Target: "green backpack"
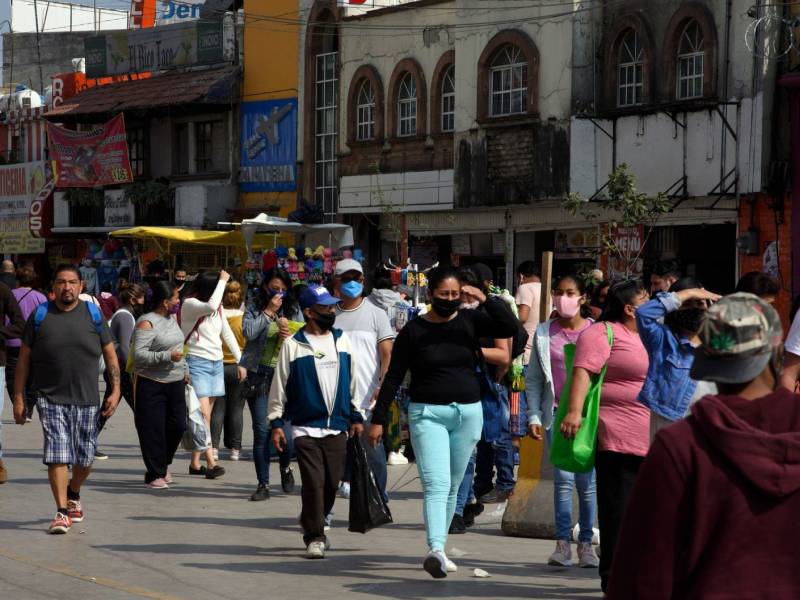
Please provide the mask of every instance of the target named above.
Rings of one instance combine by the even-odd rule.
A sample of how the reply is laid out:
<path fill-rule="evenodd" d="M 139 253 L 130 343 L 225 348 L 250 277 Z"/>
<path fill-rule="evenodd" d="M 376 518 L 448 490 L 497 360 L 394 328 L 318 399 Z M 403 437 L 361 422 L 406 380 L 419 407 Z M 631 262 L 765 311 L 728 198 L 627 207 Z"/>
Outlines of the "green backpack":
<path fill-rule="evenodd" d="M 599 409 L 602 386 L 608 365 L 604 365 L 599 375 L 592 376 L 583 407 L 581 426 L 573 440 L 566 439 L 561 432 L 560 426 L 568 411 L 570 391 L 573 377 L 573 368 L 576 345 L 567 343 L 564 347 L 565 367 L 567 377 L 561 394 L 558 410 L 552 428 L 552 441 L 550 451 L 550 459 L 553 465 L 561 470 L 578 473 L 589 472 L 594 466 L 597 433 L 599 418 Z M 610 325 L 606 323 L 609 347 L 613 347 L 613 332 Z"/>

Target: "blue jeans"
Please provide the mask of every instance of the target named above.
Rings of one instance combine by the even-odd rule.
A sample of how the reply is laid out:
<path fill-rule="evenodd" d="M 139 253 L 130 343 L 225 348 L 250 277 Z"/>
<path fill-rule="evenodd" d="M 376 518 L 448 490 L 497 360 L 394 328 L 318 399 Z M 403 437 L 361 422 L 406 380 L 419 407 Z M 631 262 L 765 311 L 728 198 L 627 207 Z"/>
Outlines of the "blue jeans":
<path fill-rule="evenodd" d="M 448 531 L 455 509 L 457 493 L 470 457 L 481 434 L 483 422 L 481 403 L 436 405 L 411 402 L 409 409 L 409 425 L 423 492 L 423 511 L 429 548 L 444 551 Z"/>
<path fill-rule="evenodd" d="M 386 490 L 388 475 L 387 458 L 382 438 L 374 449 L 368 442 L 367 433 L 369 428 L 370 422 L 368 421 L 364 423 L 364 433 L 362 436 L 362 444 L 366 453 L 369 466 L 374 476 L 376 484 L 380 490 L 385 502 L 390 501 Z M 353 457 L 350 445 L 348 445 L 343 481 L 349 482 L 351 478 Z"/>
<path fill-rule="evenodd" d="M 258 372 L 249 371 L 247 384 L 255 383 L 255 390 L 247 395 L 247 401 L 251 414 L 254 439 L 253 444 L 253 457 L 259 485 L 269 486 L 270 446 L 270 429 L 267 420 L 267 397 L 274 373 L 274 369 L 267 367 L 260 367 Z M 290 427 L 285 426 L 287 445 L 283 452 L 279 454 L 279 464 L 282 471 L 289 468 L 293 449 L 292 433 Z"/>
<path fill-rule="evenodd" d="M 465 507 L 475 498 L 473 488 L 473 483 L 475 468 L 475 451 L 470 457 L 461 485 L 458 490 L 455 513 L 463 517 Z"/>
<path fill-rule="evenodd" d="M 512 491 L 515 485 L 514 472 L 514 451 L 510 431 L 507 425 L 510 419 L 510 414 L 508 396 L 508 388 L 504 385 L 494 383 L 499 402 L 500 414 L 495 417 L 500 418 L 506 426 L 502 428 L 496 428 L 496 438 L 490 442 L 486 440 L 485 435 L 477 445 L 477 454 L 475 468 L 474 487 L 478 492 L 479 496 L 490 491 L 494 487 L 499 491 Z M 496 485 L 492 483 L 495 468 L 497 472 Z"/>
<path fill-rule="evenodd" d="M 579 502 L 579 523 L 580 527 L 579 542 L 592 542 L 593 528 L 596 510 L 596 485 L 595 470 L 585 473 L 575 473 L 564 471 L 554 467 L 554 505 L 556 532 L 556 539 L 567 541 L 571 539 L 573 523 L 572 517 L 573 495 L 573 490 L 577 487 Z M 546 430 L 546 440 L 549 448 L 552 438 L 551 430 Z"/>

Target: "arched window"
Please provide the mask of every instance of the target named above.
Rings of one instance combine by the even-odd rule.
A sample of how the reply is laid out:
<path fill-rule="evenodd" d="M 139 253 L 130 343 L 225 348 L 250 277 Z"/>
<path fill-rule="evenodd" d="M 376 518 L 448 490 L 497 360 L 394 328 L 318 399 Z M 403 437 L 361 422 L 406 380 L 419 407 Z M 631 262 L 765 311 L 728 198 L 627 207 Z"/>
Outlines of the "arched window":
<path fill-rule="evenodd" d="M 370 80 L 364 79 L 358 93 L 357 106 L 357 141 L 368 141 L 375 139 L 375 111 L 376 107 L 375 94 Z"/>
<path fill-rule="evenodd" d="M 417 132 L 417 91 L 416 82 L 411 73 L 407 72 L 401 76 L 397 99 L 397 133 L 398 137 L 404 137 L 415 136 Z"/>
<path fill-rule="evenodd" d="M 490 71 L 490 96 L 489 100 L 490 116 L 494 117 L 521 114 L 526 112 L 528 97 L 528 62 L 519 47 L 510 44 L 501 48 L 491 62 Z"/>
<path fill-rule="evenodd" d="M 450 65 L 446 70 L 442 78 L 441 91 L 441 119 L 440 128 L 441 132 L 453 132 L 455 128 L 455 124 L 454 120 L 455 116 L 455 74 L 454 65 Z"/>
<path fill-rule="evenodd" d="M 704 61 L 705 57 L 703 33 L 699 24 L 696 20 L 692 19 L 685 26 L 681 34 L 678 47 L 677 66 L 678 73 L 677 82 L 677 98 L 682 100 L 703 97 L 704 71 Z"/>
<path fill-rule="evenodd" d="M 619 47 L 618 70 L 618 107 L 625 107 L 636 106 L 643 103 L 644 81 L 644 49 L 637 31 L 630 28 L 623 36 Z"/>

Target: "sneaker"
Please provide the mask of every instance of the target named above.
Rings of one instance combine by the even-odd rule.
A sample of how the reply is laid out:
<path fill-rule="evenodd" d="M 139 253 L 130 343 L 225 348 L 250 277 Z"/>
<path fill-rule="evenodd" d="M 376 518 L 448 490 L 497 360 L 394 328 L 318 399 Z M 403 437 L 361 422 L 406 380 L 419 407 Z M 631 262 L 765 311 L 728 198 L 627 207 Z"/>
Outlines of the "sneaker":
<path fill-rule="evenodd" d="M 168 489 L 168 483 L 165 478 L 158 478 L 148 483 L 146 483 L 146 487 L 150 489 Z"/>
<path fill-rule="evenodd" d="M 438 579 L 447 577 L 447 569 L 446 558 L 443 552 L 439 550 L 431 550 L 426 556 L 423 563 L 424 570 L 430 574 L 434 578 Z"/>
<path fill-rule="evenodd" d="M 315 541 L 308 544 L 306 552 L 306 558 L 311 559 L 321 559 L 325 558 L 325 541 Z"/>
<path fill-rule="evenodd" d="M 445 555 L 445 559 L 446 571 L 449 573 L 454 573 L 458 571 L 458 568 L 456 564 Z"/>
<path fill-rule="evenodd" d="M 95 452 L 94 459 L 97 460 L 106 460 L 109 458 L 108 455 L 100 451 L 96 450 Z"/>
<path fill-rule="evenodd" d="M 218 448 L 213 448 L 212 450 L 214 461 L 218 461 L 219 459 L 219 452 Z"/>
<path fill-rule="evenodd" d="M 387 464 L 391 466 L 406 465 L 410 462 L 408 460 L 401 452 L 397 451 L 398 452 L 390 452 L 387 459 Z"/>
<path fill-rule="evenodd" d="M 339 486 L 339 496 L 345 499 L 350 499 L 350 483 L 342 481 Z"/>
<path fill-rule="evenodd" d="M 595 552 L 591 542 L 583 542 L 578 544 L 577 548 L 577 552 L 579 560 L 579 568 L 595 568 L 599 567 L 599 560 Z"/>
<path fill-rule="evenodd" d="M 240 454 L 241 454 L 239 449 L 231 449 L 229 459 L 232 461 L 239 461 L 240 459 Z"/>
<path fill-rule="evenodd" d="M 78 523 L 84 521 L 84 514 L 82 510 L 82 506 L 80 500 L 67 500 L 67 509 L 69 518 L 72 523 Z"/>
<path fill-rule="evenodd" d="M 325 521 L 324 529 L 325 534 L 331 530 L 333 516 L 334 512 L 332 512 L 325 516 L 324 523 Z"/>
<path fill-rule="evenodd" d="M 168 484 L 172 484 L 173 482 L 173 477 L 171 473 L 169 472 L 167 472 L 164 478 L 164 481 Z"/>
<path fill-rule="evenodd" d="M 225 474 L 225 469 L 218 465 L 216 465 L 212 468 L 206 470 L 205 475 L 205 479 L 215 479 Z"/>
<path fill-rule="evenodd" d="M 58 511 L 50 525 L 49 530 L 49 534 L 67 534 L 71 527 L 72 522 L 69 516 Z"/>
<path fill-rule="evenodd" d="M 251 495 L 250 500 L 253 501 L 265 501 L 269 499 L 270 495 L 269 489 L 267 485 L 263 485 L 259 484 L 256 491 Z"/>
<path fill-rule="evenodd" d="M 448 533 L 451 534 L 465 534 L 467 530 L 464 520 L 463 516 L 456 513 L 453 517 Z"/>
<path fill-rule="evenodd" d="M 501 503 L 507 501 L 512 494 L 514 490 L 503 490 L 499 491 L 496 489 L 494 489 L 480 497 L 480 502 L 484 504 L 488 504 Z"/>
<path fill-rule="evenodd" d="M 480 515 L 484 510 L 484 505 L 478 502 L 474 502 L 476 503 L 469 504 L 464 508 L 464 512 L 463 517 L 465 526 L 470 527 L 474 526 L 476 517 Z"/>
<path fill-rule="evenodd" d="M 572 565 L 571 554 L 571 548 L 569 542 L 564 540 L 557 540 L 556 548 L 549 558 L 547 565 L 556 566 L 568 567 Z"/>
<path fill-rule="evenodd" d="M 6 483 L 7 479 L 7 472 L 3 461 L 0 458 L 0 484 Z"/>
<path fill-rule="evenodd" d="M 289 467 L 285 470 L 281 470 L 281 485 L 284 493 L 290 494 L 294 491 L 295 487 L 295 479 L 291 467 Z"/>

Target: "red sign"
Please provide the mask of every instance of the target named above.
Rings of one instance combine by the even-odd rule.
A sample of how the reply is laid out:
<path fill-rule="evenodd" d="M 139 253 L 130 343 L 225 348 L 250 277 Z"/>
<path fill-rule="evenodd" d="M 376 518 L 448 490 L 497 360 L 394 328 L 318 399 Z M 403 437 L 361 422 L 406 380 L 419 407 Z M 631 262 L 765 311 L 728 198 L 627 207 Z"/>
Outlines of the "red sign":
<path fill-rule="evenodd" d="M 628 227 L 616 227 L 611 229 L 610 235 L 617 252 L 610 252 L 610 276 L 612 280 L 618 279 L 641 278 L 643 270 L 642 250 L 644 242 L 644 229 L 642 225 Z"/>
<path fill-rule="evenodd" d="M 156 4 L 155 0 L 131 0 L 131 8 L 129 16 L 129 22 L 128 29 L 150 28 L 154 26 L 155 22 Z"/>
<path fill-rule="evenodd" d="M 46 163 L 45 170 L 47 180 L 35 197 L 31 202 L 29 210 L 29 229 L 32 236 L 39 238 L 48 237 L 51 233 L 53 222 L 52 193 L 55 187 L 55 181 L 50 172 L 50 167 Z"/>
<path fill-rule="evenodd" d="M 57 187 L 95 187 L 133 182 L 133 178 L 130 163 L 123 115 L 120 114 L 98 128 L 85 132 L 73 131 L 47 123 L 47 130 L 49 141 L 48 147 L 52 156 Z"/>

